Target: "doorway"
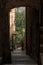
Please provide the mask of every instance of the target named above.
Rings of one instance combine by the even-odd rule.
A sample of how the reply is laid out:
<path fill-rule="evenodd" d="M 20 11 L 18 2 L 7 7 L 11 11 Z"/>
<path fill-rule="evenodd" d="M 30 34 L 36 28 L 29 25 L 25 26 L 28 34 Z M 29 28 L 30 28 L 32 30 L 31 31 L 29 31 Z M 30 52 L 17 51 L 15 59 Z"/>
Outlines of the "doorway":
<path fill-rule="evenodd" d="M 11 55 L 12 55 L 12 63 L 17 63 L 18 64 L 18 63 L 21 63 L 22 64 L 24 63 L 24 64 L 28 64 L 29 63 L 31 64 L 30 62 L 32 62 L 32 64 L 36 64 L 36 62 L 33 59 L 29 57 L 29 54 L 28 53 L 30 53 L 30 51 L 29 50 L 31 49 L 28 46 L 31 45 L 32 46 L 31 44 L 32 42 L 30 43 L 31 39 L 29 39 L 29 41 L 28 40 L 26 41 L 27 36 L 26 36 L 27 29 L 28 29 L 28 32 L 27 35 L 29 35 L 29 37 L 28 38 L 30 38 L 31 37 L 30 31 L 31 29 L 30 29 L 30 25 L 31 25 L 31 19 L 27 19 L 28 18 L 26 13 L 28 13 L 28 11 L 32 10 L 33 11 L 32 9 L 28 7 L 28 9 L 31 9 L 27 11 L 26 7 L 17 7 L 17 8 L 14 8 L 10 10 L 10 13 L 9 14 L 10 14 L 10 50 L 11 50 Z M 32 13 L 31 14 L 29 14 L 30 16 L 29 16 L 31 18 L 32 17 Z M 25 26 L 28 25 L 28 28 Z M 28 56 L 26 55 L 27 52 Z M 30 62 L 29 62 L 30 59 Z M 28 24 L 27 23 L 28 22 Z M 26 58 L 24 59 L 24 58 Z M 29 23 L 30 23 L 30 24 Z M 29 25 L 28 25 L 29 24 Z M 27 29 L 26 29 L 27 28 Z M 28 42 L 27 41 L 28 41 Z M 27 42 L 27 43 L 26 43 Z M 28 48 L 27 47 L 28 47 Z M 32 50 L 31 50 L 32 51 Z"/>
<path fill-rule="evenodd" d="M 22 39 L 26 37 L 25 31 L 26 29 L 26 19 L 25 21 L 26 17 L 26 13 L 25 15 L 26 11 L 25 13 L 26 10 L 25 9 L 27 8 L 23 7 L 16 7 L 18 8 L 11 9 L 10 14 L 10 41 L 11 43 L 10 44 L 12 48 L 12 50 L 22 46 L 23 48 L 21 49 L 24 49 L 25 44 L 26 46 L 26 41 L 24 44 L 24 39 Z"/>

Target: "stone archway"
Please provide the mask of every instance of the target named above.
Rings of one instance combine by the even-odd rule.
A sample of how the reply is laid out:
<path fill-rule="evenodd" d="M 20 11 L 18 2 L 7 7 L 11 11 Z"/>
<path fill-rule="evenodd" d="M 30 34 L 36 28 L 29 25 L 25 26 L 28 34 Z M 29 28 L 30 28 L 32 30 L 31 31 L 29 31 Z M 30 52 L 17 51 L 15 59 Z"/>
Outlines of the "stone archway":
<path fill-rule="evenodd" d="M 2 29 L 1 32 L 3 35 L 2 35 L 3 38 L 1 40 L 3 39 L 2 45 L 3 45 L 3 49 L 5 50 L 3 52 L 4 54 L 3 58 L 4 58 L 4 61 L 5 63 L 10 63 L 11 62 L 11 53 L 10 53 L 10 46 L 9 46 L 9 16 L 8 13 L 9 13 L 10 9 L 14 8 L 14 7 L 18 7 L 18 6 L 27 6 L 27 15 L 29 10 L 28 10 L 28 7 L 30 7 L 33 8 L 34 10 L 32 10 L 34 12 L 34 10 L 37 10 L 37 9 L 39 10 L 39 6 L 40 4 L 39 3 L 40 3 L 40 0 L 37 1 L 37 0 L 36 1 L 33 0 L 33 1 L 31 1 L 29 0 L 29 1 L 28 0 L 27 1 L 24 0 L 24 1 L 22 1 L 20 0 L 18 1 L 18 0 L 12 0 L 12 1 L 11 0 L 8 1 L 8 0 L 6 2 L 5 1 L 1 1 L 1 16 L 2 16 L 2 20 L 1 21 L 3 24 L 2 24 Z M 29 17 L 27 16 L 26 18 L 27 18 L 27 22 L 28 22 L 28 18 L 31 18 L 32 16 L 29 16 Z M 28 49 L 28 45 L 27 45 L 27 49 L 26 49 L 27 50 L 27 54 L 30 54 L 28 53 L 29 50 L 27 50 Z M 27 30 L 26 30 L 27 31 L 26 33 L 28 34 L 29 33 L 29 31 L 27 31 L 28 30 L 28 27 L 27 27 Z M 37 14 L 34 13 L 33 16 Z M 30 27 L 32 23 L 30 24 Z M 27 42 L 27 44 L 30 42 Z M 30 22 L 27 25 L 28 26 L 28 25 Z M 33 32 L 31 32 L 33 34 Z M 39 21 L 37 20 L 37 21 Z M 30 37 L 32 39 L 31 37 Z M 37 5 L 36 4 L 37 4 Z M 30 13 L 30 12 L 29 12 Z M 1 17 L 0 17 L 1 18 Z M 36 20 L 36 19 L 35 19 Z M 31 20 L 30 20 L 31 21 Z M 36 21 L 35 21 L 36 22 Z M 29 30 L 30 30 L 30 29 Z M 32 29 L 33 30 L 33 29 Z M 37 30 L 36 30 L 37 31 Z M 36 35 L 37 35 L 37 34 Z M 27 37 L 28 38 L 28 37 Z M 30 40 L 29 40 L 30 41 Z M 34 42 L 34 41 L 33 41 Z M 9 59 L 9 60 L 8 60 Z M 6 60 L 6 61 L 5 61 Z"/>

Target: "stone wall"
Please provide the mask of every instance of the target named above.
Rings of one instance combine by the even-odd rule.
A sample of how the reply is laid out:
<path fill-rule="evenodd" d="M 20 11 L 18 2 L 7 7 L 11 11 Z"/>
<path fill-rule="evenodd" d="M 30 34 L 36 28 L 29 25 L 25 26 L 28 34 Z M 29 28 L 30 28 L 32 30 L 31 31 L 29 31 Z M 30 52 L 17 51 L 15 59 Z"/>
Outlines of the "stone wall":
<path fill-rule="evenodd" d="M 41 0 L 6 0 L 6 7 L 7 11 L 9 9 L 11 9 L 15 7 L 24 6 L 28 6 L 34 8 L 39 9 L 40 1 Z"/>
<path fill-rule="evenodd" d="M 9 16 L 7 11 L 6 10 L 6 2 L 1 0 L 0 3 L 1 7 L 0 5 L 0 56 L 2 56 L 2 62 L 5 63 L 10 63 L 11 61 L 11 55 L 10 50 L 9 37 Z"/>

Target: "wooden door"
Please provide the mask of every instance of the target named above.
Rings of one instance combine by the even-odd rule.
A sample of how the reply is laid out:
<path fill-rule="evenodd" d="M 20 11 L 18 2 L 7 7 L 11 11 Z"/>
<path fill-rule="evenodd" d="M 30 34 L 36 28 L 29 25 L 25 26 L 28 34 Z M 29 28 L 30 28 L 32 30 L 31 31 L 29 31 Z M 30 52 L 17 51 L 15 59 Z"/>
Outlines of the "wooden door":
<path fill-rule="evenodd" d="M 26 54 L 30 55 L 37 63 L 39 59 L 39 48 L 40 44 L 39 41 L 40 37 L 39 26 L 39 11 L 33 8 L 31 8 L 27 7 L 26 10 Z"/>

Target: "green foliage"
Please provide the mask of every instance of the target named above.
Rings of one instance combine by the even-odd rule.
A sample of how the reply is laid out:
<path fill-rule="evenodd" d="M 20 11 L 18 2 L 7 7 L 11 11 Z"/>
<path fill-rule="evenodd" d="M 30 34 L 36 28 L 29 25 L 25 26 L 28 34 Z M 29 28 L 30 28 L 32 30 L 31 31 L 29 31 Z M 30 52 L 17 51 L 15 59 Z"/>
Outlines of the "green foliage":
<path fill-rule="evenodd" d="M 23 35 L 23 29 L 25 29 L 25 16 L 24 12 L 18 13 L 20 12 L 16 12 L 16 31 L 19 33 L 16 37 L 16 42 L 20 41 L 22 39 Z"/>

